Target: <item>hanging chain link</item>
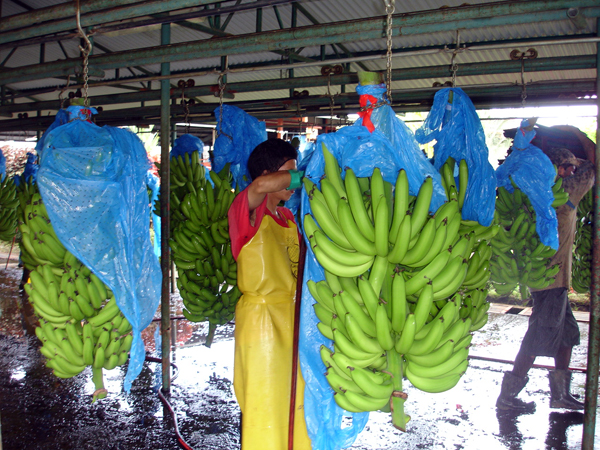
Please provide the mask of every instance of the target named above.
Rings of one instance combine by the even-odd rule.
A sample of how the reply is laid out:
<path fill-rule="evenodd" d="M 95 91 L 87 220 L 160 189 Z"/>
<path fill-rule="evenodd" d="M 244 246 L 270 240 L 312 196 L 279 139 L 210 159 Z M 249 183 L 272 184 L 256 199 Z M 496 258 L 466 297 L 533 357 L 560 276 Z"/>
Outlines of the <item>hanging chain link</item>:
<path fill-rule="evenodd" d="M 452 87 L 456 87 L 456 77 L 458 69 L 458 65 L 455 60 L 457 55 L 464 50 L 460 48 L 460 30 L 457 30 L 456 35 L 457 33 L 456 46 L 452 54 L 451 61 L 451 65 L 450 69 L 452 74 L 452 80 L 451 78 Z"/>
<path fill-rule="evenodd" d="M 332 126 L 333 124 L 333 111 L 335 104 L 335 96 L 339 94 L 334 94 L 332 95 L 330 90 L 331 86 L 331 78 L 332 72 L 329 72 L 328 77 L 327 92 L 328 98 L 329 96 L 330 112 L 330 122 Z"/>
<path fill-rule="evenodd" d="M 65 99 L 62 98 L 63 93 L 67 90 L 70 84 L 71 73 L 67 77 L 66 85 L 60 90 L 59 95 L 60 109 L 63 109 L 64 107 L 64 103 Z"/>
<path fill-rule="evenodd" d="M 79 48 L 83 56 L 83 91 L 84 105 L 86 108 L 89 107 L 88 89 L 88 84 L 89 56 L 92 50 L 92 45 L 88 37 L 85 33 L 81 26 L 80 15 L 80 5 L 79 0 L 76 0 L 76 4 L 77 10 L 76 18 L 77 28 L 81 37 L 85 42 L 85 47 L 79 46 Z"/>
<path fill-rule="evenodd" d="M 386 38 L 387 36 L 387 58 L 386 67 L 387 71 L 386 75 L 387 79 L 386 81 L 387 87 L 387 101 L 391 106 L 392 102 L 391 88 L 392 76 L 392 16 L 394 12 L 395 8 L 395 0 L 384 0 L 386 9 L 387 19 Z"/>
<path fill-rule="evenodd" d="M 217 134 L 217 138 L 222 134 L 226 136 L 231 140 L 233 140 L 231 136 L 226 133 L 222 131 L 223 111 L 223 98 L 226 82 L 224 82 L 224 77 L 226 76 L 227 68 L 225 71 L 221 72 L 218 78 L 219 96 L 219 114 Z"/>
<path fill-rule="evenodd" d="M 522 56 L 521 61 L 521 78 L 522 90 L 521 95 L 522 107 L 526 107 L 526 97 L 527 99 L 526 85 L 524 67 L 524 59 Z"/>
<path fill-rule="evenodd" d="M 184 121 L 186 124 L 186 134 L 189 134 L 190 127 L 189 116 L 189 105 L 186 99 L 185 98 L 185 84 L 182 88 L 181 97 L 181 105 L 183 106 L 184 114 Z"/>

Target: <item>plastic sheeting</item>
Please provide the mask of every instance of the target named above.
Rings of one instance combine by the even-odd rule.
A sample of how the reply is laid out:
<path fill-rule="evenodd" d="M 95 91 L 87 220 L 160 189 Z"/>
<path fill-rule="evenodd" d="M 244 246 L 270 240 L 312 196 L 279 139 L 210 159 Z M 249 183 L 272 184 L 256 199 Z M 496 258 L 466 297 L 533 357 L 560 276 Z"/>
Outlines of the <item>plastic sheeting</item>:
<path fill-rule="evenodd" d="M 188 134 L 181 135 L 174 141 L 173 146 L 170 152 L 170 158 L 182 156 L 186 153 L 193 153 L 194 151 L 198 151 L 200 156 L 203 156 L 204 144 L 198 137 Z"/>
<path fill-rule="evenodd" d="M 133 381 L 141 371 L 146 352 L 140 334 L 151 322 L 160 300 L 162 276 L 158 259 L 153 252 L 149 234 L 150 211 L 146 183 L 146 178 L 150 165 L 144 146 L 136 135 L 127 130 L 105 126 L 101 128 L 85 120 L 72 120 L 67 124 L 56 127 L 45 134 L 37 180 L 42 197 L 57 235 L 64 246 L 88 267 L 113 291 L 119 308 L 133 327 L 133 340 L 128 369 L 124 382 L 125 391 L 129 391 Z M 72 118 L 85 118 L 83 107 L 71 107 L 67 110 Z"/>
<path fill-rule="evenodd" d="M 4 181 L 4 179 L 6 175 L 6 158 L 3 153 L 1 149 L 0 151 L 0 180 Z"/>
<path fill-rule="evenodd" d="M 493 168 L 488 159 L 489 152 L 485 140 L 485 134 L 476 110 L 469 97 L 459 88 L 445 88 L 436 93 L 432 108 L 423 125 L 415 134 L 416 140 L 422 144 L 435 140 L 434 151 L 434 166 L 438 172 L 448 158 L 452 157 L 457 163 L 461 160 L 466 160 L 469 171 L 469 177 L 465 199 L 462 210 L 462 218 L 466 220 L 474 220 L 485 226 L 491 225 L 494 216 L 496 181 Z"/>
<path fill-rule="evenodd" d="M 551 205 L 554 199 L 552 189 L 556 176 L 556 172 L 552 163 L 542 150 L 530 143 L 536 135 L 534 130 L 528 130 L 529 121 L 525 118 L 521 123 L 520 127 L 515 136 L 512 147 L 512 152 L 496 170 L 497 186 L 506 188 L 510 192 L 514 191 L 511 181 L 528 197 L 536 213 L 536 230 L 542 243 L 557 250 L 559 245 L 558 234 L 558 223 L 555 210 Z"/>
<path fill-rule="evenodd" d="M 401 120 L 397 118 L 389 104 L 374 109 L 368 118 L 373 126 L 374 132 L 362 124 L 366 116 L 351 126 L 343 128 L 334 133 L 318 136 L 315 150 L 307 163 L 305 176 L 318 185 L 324 174 L 324 160 L 321 148 L 324 143 L 340 164 L 344 178 L 346 168 L 350 167 L 358 177 L 370 177 L 375 167 L 379 167 L 385 180 L 395 184 L 399 169 L 405 169 L 408 175 L 411 194 L 415 196 L 426 177 L 432 177 L 434 181 L 434 191 L 430 211 L 434 213 L 446 199 L 440 176 L 420 149 L 412 133 Z M 316 326 L 318 322 L 312 306 L 315 302 L 308 289 L 303 289 L 301 309 L 300 354 L 302 373 L 306 383 L 305 396 L 305 413 L 308 431 L 314 450 L 335 450 L 350 447 L 368 421 L 368 413 L 345 413 L 334 401 L 331 389 L 324 375 L 325 369 L 318 351 L 322 343 L 332 349 L 332 343 L 320 333 Z M 305 264 L 304 287 L 309 279 L 316 281 L 324 280 L 324 273 L 307 241 L 308 250 Z M 384 85 L 371 86 L 357 86 L 360 95 L 369 94 L 373 103 L 382 98 L 386 90 Z M 302 189 L 301 200 L 301 218 L 311 211 L 307 193 Z M 342 418 L 349 415 L 354 416 L 351 425 L 342 427 Z"/>
<path fill-rule="evenodd" d="M 308 142 L 305 136 L 293 136 L 301 141 L 298 149 L 297 169 L 304 172 L 316 147 L 315 142 Z M 300 209 L 301 193 L 301 189 L 296 189 L 290 199 L 285 204 L 286 207 L 291 210 L 295 216 Z"/>
<path fill-rule="evenodd" d="M 148 171 L 146 177 L 146 184 L 152 193 L 149 200 L 152 222 L 154 233 L 154 238 L 153 247 L 155 255 L 160 258 L 161 254 L 161 218 L 154 213 L 154 206 L 159 197 L 160 189 L 160 179 L 150 171 Z"/>
<path fill-rule="evenodd" d="M 441 183 L 441 176 L 433 167 L 423 151 L 419 147 L 413 133 L 404 122 L 397 118 L 391 106 L 385 105 L 373 108 L 368 120 L 373 124 L 375 130 L 367 140 L 368 144 L 362 142 L 365 138 L 356 136 L 351 139 L 355 142 L 348 144 L 357 147 L 355 150 L 343 152 L 347 154 L 341 162 L 342 166 L 348 165 L 348 158 L 356 158 L 361 165 L 357 165 L 356 177 L 371 176 L 374 167 L 380 167 L 385 180 L 394 184 L 399 170 L 404 168 L 408 175 L 410 194 L 416 195 L 425 178 L 429 177 L 433 179 L 434 190 L 430 207 L 430 213 L 434 213 L 446 200 L 446 195 Z M 357 86 L 357 93 L 363 98 L 367 97 L 367 105 L 382 103 L 386 89 L 385 84 L 375 85 Z M 360 128 L 365 132 L 369 130 L 365 127 L 360 127 L 367 119 L 366 115 L 360 119 L 351 127 L 342 128 L 337 134 L 346 129 Z"/>
<path fill-rule="evenodd" d="M 221 107 L 216 108 L 214 112 L 217 122 L 217 130 L 219 134 L 215 141 L 213 155 L 214 155 L 213 170 L 218 172 L 228 163 L 232 163 L 230 168 L 235 184 L 241 191 L 247 187 L 251 181 L 247 168 L 248 157 L 257 145 L 267 140 L 266 124 L 251 116 L 239 108 L 228 105 L 223 105 L 222 117 L 220 111 Z"/>

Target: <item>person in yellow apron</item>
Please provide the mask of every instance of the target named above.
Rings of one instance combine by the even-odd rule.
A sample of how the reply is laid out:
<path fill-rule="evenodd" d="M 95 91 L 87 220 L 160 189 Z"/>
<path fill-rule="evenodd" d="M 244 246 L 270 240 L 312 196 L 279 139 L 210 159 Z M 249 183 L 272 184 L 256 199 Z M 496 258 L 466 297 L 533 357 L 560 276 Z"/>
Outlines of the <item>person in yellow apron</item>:
<path fill-rule="evenodd" d="M 253 182 L 236 197 L 228 213 L 233 256 L 237 259 L 239 289 L 243 293 L 236 307 L 235 328 L 234 390 L 242 413 L 242 450 L 287 450 L 288 442 L 296 281 L 299 250 L 298 231 L 291 210 L 277 205 L 291 198 L 294 189 L 300 186 L 301 173 L 296 170 L 297 153 L 292 145 L 280 139 L 270 139 L 256 146 L 248 159 L 248 170 Z M 304 384 L 298 364 L 294 427 L 294 450 L 311 450 L 304 417 Z"/>

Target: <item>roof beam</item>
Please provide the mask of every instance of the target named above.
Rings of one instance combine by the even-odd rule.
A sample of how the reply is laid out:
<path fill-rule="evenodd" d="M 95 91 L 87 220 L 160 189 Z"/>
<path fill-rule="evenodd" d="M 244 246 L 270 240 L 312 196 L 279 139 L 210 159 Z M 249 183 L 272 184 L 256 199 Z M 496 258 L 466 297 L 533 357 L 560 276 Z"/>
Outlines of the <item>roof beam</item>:
<path fill-rule="evenodd" d="M 237 92 L 249 92 L 279 90 L 286 90 L 290 88 L 305 88 L 327 86 L 328 82 L 328 76 L 317 76 L 313 77 L 298 77 L 291 79 L 270 79 L 266 80 L 227 84 L 227 89 Z M 551 58 L 540 58 L 524 61 L 525 73 L 546 71 L 596 69 L 596 55 Z M 504 73 L 521 73 L 521 61 L 497 61 L 495 62 L 460 64 L 460 77 Z M 392 81 L 423 79 L 432 79 L 449 78 L 451 73 L 448 65 L 396 69 L 392 71 Z M 89 97 L 91 104 L 96 106 L 103 105 L 155 101 L 160 99 L 160 93 L 156 90 L 149 90 L 133 93 L 126 93 Z M 0 113 L 8 113 L 41 110 L 51 110 L 56 108 L 56 101 L 44 101 L 36 103 L 17 103 L 0 107 Z M 331 75 L 331 85 L 358 84 L 358 77 L 356 73 L 345 73 L 338 75 Z M 186 95 L 192 97 L 213 96 L 214 84 L 186 88 Z M 173 91 L 171 98 L 179 98 L 181 94 L 178 89 Z"/>
<path fill-rule="evenodd" d="M 109 55 L 97 55 L 89 58 L 90 66 L 100 69 L 112 69 L 134 65 L 158 64 L 166 61 L 173 62 L 247 53 L 282 50 L 299 47 L 337 44 L 359 40 L 374 39 L 382 39 L 385 17 L 332 23 L 289 29 L 189 42 L 113 53 Z M 397 36 L 402 35 L 414 35 L 453 30 L 521 24 L 530 26 L 534 22 L 565 20 L 566 9 L 573 4 L 568 0 L 534 0 L 536 1 L 491 3 L 410 14 L 404 14 L 394 17 L 393 35 Z M 66 60 L 34 65 L 22 66 L 0 72 L 0 85 L 59 76 L 72 69 L 73 61 Z M 580 7 L 588 7 L 585 11 L 586 17 L 600 17 L 600 9 L 597 0 L 579 0 Z"/>

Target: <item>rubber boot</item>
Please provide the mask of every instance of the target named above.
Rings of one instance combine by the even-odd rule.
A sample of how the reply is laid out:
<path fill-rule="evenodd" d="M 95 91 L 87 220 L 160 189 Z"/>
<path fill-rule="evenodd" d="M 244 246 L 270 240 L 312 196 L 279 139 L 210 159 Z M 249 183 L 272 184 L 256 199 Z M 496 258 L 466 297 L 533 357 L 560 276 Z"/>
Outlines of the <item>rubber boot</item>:
<path fill-rule="evenodd" d="M 496 403 L 496 407 L 501 410 L 530 411 L 535 409 L 535 402 L 526 402 L 516 397 L 527 383 L 529 379 L 527 376 L 523 377 L 519 377 L 510 372 L 505 372 L 502 382 L 501 391 Z"/>
<path fill-rule="evenodd" d="M 551 408 L 561 408 L 573 410 L 584 410 L 584 403 L 577 400 L 570 394 L 571 379 L 572 375 L 570 371 L 566 370 L 549 370 L 549 378 L 551 394 L 550 405 Z"/>

